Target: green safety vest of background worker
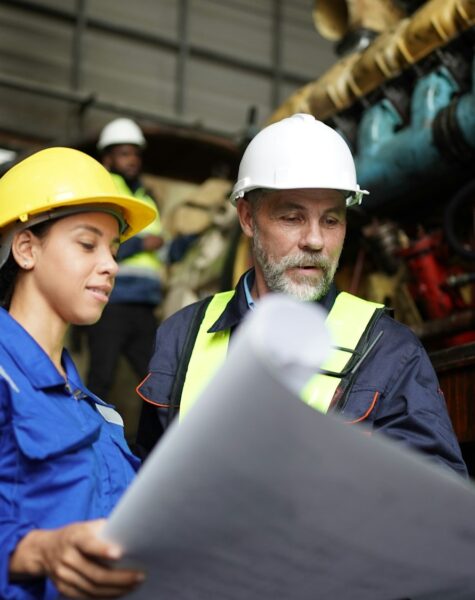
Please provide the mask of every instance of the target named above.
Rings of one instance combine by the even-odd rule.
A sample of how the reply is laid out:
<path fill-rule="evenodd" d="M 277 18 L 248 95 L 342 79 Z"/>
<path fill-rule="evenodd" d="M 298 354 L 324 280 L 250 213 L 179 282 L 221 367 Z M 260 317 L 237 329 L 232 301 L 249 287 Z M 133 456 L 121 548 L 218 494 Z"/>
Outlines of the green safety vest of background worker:
<path fill-rule="evenodd" d="M 163 244 L 159 215 L 146 229 L 121 246 L 118 254 L 119 270 L 117 274 L 113 293 L 100 321 L 87 331 L 90 360 L 87 378 L 87 383 L 91 390 L 102 398 L 107 399 L 114 384 L 120 355 L 126 358 L 139 380 L 145 375 L 153 343 L 153 332 L 157 326 L 156 309 L 162 298 L 161 280 L 162 266 L 158 252 Z M 97 146 L 103 165 L 110 171 L 119 193 L 133 196 L 155 207 L 156 203 L 141 182 L 142 153 L 146 143 L 143 133 L 134 121 L 120 117 L 107 124 L 100 134 Z M 119 406 L 129 424 L 135 420 L 136 403 L 131 402 L 129 406 Z"/>
<path fill-rule="evenodd" d="M 150 450 L 177 411 L 182 415 L 191 407 L 202 389 L 225 356 L 234 331 L 261 296 L 274 292 L 285 293 L 304 301 L 318 301 L 328 313 L 327 322 L 333 333 L 335 346 L 333 354 L 302 392 L 301 397 L 308 405 L 324 413 L 330 410 L 340 413 L 347 423 L 363 423 L 427 455 L 433 460 L 466 476 L 467 472 L 432 365 L 421 343 L 408 328 L 392 319 L 382 306 L 339 291 L 332 284 L 346 233 L 346 206 L 360 203 L 364 193 L 357 184 L 355 166 L 349 147 L 337 132 L 308 114 L 297 114 L 264 128 L 249 144 L 240 163 L 238 179 L 231 194 L 231 201 L 235 203 L 242 231 L 252 242 L 254 267 L 242 276 L 234 291 L 217 295 L 184 308 L 162 323 L 158 330 L 148 375 L 137 390 L 144 400 L 137 442 L 146 452 Z"/>

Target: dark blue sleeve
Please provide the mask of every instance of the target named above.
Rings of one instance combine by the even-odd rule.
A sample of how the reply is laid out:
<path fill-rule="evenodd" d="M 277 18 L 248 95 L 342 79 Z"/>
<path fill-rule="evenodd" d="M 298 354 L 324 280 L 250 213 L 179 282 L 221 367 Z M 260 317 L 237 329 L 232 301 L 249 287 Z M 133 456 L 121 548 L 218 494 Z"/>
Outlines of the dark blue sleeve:
<path fill-rule="evenodd" d="M 374 335 L 383 330 L 383 337 L 362 365 L 342 415 L 348 423 L 365 423 L 375 430 L 423 454 L 431 460 L 443 466 L 448 467 L 464 476 L 468 475 L 446 406 L 445 400 L 429 357 L 417 337 L 406 327 L 388 317 L 384 315 Z"/>
<path fill-rule="evenodd" d="M 467 469 L 462 457 L 459 445 L 454 432 L 447 409 L 445 400 L 432 365 L 424 349 L 420 346 L 414 346 L 413 351 L 408 353 L 393 378 L 379 407 L 374 424 L 376 429 L 418 450 L 440 464 L 448 467 L 468 477 Z"/>
<path fill-rule="evenodd" d="M 117 258 L 120 261 L 143 251 L 144 249 L 143 243 L 143 239 L 139 236 L 135 236 L 120 244 L 118 253 Z"/>
<path fill-rule="evenodd" d="M 195 234 L 191 234 L 189 235 L 181 235 L 174 238 L 171 242 L 169 246 L 168 253 L 168 261 L 170 265 L 181 260 L 184 256 L 188 250 L 199 237 L 199 235 Z"/>
<path fill-rule="evenodd" d="M 137 434 L 137 445 L 142 457 L 146 456 L 157 442 L 168 425 L 168 412 L 171 395 L 180 358 L 182 351 L 195 309 L 195 303 L 182 309 L 165 320 L 160 326 L 157 331 L 153 354 L 149 364 L 148 374 L 136 390 L 144 401 Z"/>

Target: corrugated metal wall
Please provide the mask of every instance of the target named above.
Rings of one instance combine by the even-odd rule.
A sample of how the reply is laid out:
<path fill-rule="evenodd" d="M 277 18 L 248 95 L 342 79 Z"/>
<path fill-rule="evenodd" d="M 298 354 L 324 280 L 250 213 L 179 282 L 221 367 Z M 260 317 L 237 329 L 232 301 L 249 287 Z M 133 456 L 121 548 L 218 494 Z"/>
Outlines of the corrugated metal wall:
<path fill-rule="evenodd" d="M 0 4 L 0 131 L 51 141 L 66 141 L 76 135 L 89 136 L 124 107 L 141 120 L 175 122 L 234 135 L 244 128 L 250 105 L 257 107 L 260 124 L 274 108 L 302 84 L 316 78 L 335 60 L 331 45 L 317 35 L 311 20 L 312 0 L 133 0 L 3 0 Z M 37 96 L 27 89 L 31 86 L 42 94 Z M 53 98 L 59 95 L 68 98 L 68 102 Z M 83 109 L 79 117 L 79 100 L 83 100 Z"/>

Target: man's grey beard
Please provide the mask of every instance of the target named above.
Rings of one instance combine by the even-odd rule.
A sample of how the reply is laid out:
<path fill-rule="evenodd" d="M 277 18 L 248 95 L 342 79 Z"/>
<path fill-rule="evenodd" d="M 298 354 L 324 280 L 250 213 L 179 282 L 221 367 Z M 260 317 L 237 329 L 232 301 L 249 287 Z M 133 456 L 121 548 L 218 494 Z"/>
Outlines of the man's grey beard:
<path fill-rule="evenodd" d="M 338 265 L 338 260 L 332 261 L 324 257 L 318 252 L 302 252 L 285 257 L 278 261 L 272 260 L 263 248 L 257 227 L 253 226 L 253 244 L 254 256 L 262 271 L 267 286 L 271 291 L 284 293 L 302 301 L 312 301 L 320 299 L 328 293 Z M 322 277 L 316 283 L 314 277 L 296 276 L 292 280 L 286 273 L 286 269 L 305 266 L 319 267 L 322 271 Z"/>

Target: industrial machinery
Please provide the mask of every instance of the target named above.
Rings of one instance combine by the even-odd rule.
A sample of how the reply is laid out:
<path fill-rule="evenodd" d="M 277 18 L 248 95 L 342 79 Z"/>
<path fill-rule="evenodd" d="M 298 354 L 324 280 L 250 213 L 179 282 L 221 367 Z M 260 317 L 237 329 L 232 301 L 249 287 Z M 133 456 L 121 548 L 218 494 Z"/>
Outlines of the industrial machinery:
<path fill-rule="evenodd" d="M 324 36 L 334 41 L 340 57 L 332 67 L 317 80 L 306 85 L 289 98 L 270 118 L 272 122 L 296 112 L 308 112 L 337 129 L 347 140 L 355 155 L 360 186 L 371 191 L 363 206 L 350 214 L 348 243 L 344 253 L 339 285 L 368 298 L 385 302 L 394 309 L 396 318 L 413 328 L 429 351 L 443 388 L 459 440 L 473 446 L 475 439 L 475 412 L 473 398 L 475 385 L 475 155 L 475 0 L 430 0 L 426 2 L 406 0 L 315 0 L 313 16 L 316 28 Z"/>

